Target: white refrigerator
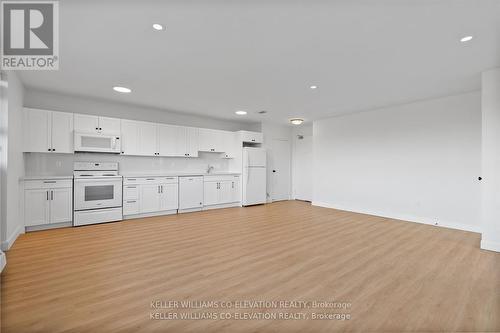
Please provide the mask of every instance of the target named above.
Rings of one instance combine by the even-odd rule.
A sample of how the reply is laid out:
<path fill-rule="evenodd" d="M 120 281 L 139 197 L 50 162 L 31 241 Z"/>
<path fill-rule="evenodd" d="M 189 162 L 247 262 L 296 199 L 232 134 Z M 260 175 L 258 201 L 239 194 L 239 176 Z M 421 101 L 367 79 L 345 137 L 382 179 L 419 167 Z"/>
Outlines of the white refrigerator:
<path fill-rule="evenodd" d="M 266 203 L 266 179 L 267 175 L 266 168 L 266 150 L 262 148 L 243 147 L 243 160 L 242 191 L 242 205 L 245 206 Z"/>

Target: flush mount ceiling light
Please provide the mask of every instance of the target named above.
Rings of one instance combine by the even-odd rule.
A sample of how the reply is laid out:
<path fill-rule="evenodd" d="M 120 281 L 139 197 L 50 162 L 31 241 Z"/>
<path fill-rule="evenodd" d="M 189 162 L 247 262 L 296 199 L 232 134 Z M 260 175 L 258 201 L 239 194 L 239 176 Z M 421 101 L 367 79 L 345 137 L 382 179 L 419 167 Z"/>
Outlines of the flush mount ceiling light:
<path fill-rule="evenodd" d="M 304 120 L 300 118 L 294 118 L 290 119 L 290 122 L 294 125 L 300 125 L 302 124 Z"/>
<path fill-rule="evenodd" d="M 470 36 L 465 36 L 460 39 L 460 42 L 465 43 L 463 42 L 467 42 L 473 39 L 473 36 L 469 35 Z"/>
<path fill-rule="evenodd" d="M 114 85 L 113 90 L 120 93 L 130 93 L 131 91 L 131 89 L 126 87 L 120 86 L 115 86 Z"/>
<path fill-rule="evenodd" d="M 153 24 L 153 28 L 158 31 L 160 31 L 164 30 L 164 26 L 158 23 L 154 23 L 156 24 Z"/>
<path fill-rule="evenodd" d="M 246 111 L 238 110 L 240 111 L 236 111 L 235 114 L 240 115 L 245 115 L 248 113 Z"/>
<path fill-rule="evenodd" d="M 309 88 L 312 90 L 314 90 L 318 88 L 318 86 L 316 85 L 311 85 Z"/>

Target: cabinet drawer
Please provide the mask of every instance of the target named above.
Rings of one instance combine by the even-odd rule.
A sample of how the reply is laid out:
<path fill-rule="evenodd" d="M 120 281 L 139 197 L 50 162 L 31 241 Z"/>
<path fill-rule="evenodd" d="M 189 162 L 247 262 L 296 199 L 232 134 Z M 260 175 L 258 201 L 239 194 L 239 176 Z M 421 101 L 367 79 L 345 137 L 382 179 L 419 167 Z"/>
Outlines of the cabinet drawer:
<path fill-rule="evenodd" d="M 45 179 L 43 180 L 26 180 L 24 183 L 25 189 L 37 189 L 58 188 L 72 188 L 74 182 L 70 179 Z"/>
<path fill-rule="evenodd" d="M 138 200 L 124 200 L 123 207 L 123 215 L 129 215 L 138 214 L 139 212 L 139 204 Z"/>
<path fill-rule="evenodd" d="M 163 177 L 159 178 L 160 182 L 163 184 L 177 184 L 178 182 L 178 177 L 174 176 L 170 177 Z"/>
<path fill-rule="evenodd" d="M 124 201 L 127 200 L 137 200 L 139 196 L 138 194 L 139 192 L 138 185 L 125 185 L 123 191 L 123 197 Z"/>
<path fill-rule="evenodd" d="M 239 181 L 239 175 L 214 175 L 212 176 L 204 176 L 204 182 L 213 182 L 232 181 Z"/>

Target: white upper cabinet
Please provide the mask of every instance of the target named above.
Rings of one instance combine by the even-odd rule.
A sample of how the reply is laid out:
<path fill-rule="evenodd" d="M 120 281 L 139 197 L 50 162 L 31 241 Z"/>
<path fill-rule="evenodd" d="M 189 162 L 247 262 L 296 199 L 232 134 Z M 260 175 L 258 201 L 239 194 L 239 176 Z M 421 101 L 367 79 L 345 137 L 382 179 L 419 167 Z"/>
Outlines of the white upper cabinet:
<path fill-rule="evenodd" d="M 24 108 L 24 123 L 25 127 L 24 140 L 24 152 L 40 152 L 63 153 L 73 153 L 73 114 L 69 113 L 36 109 Z"/>
<path fill-rule="evenodd" d="M 254 143 L 262 143 L 263 141 L 263 134 L 259 132 L 245 131 L 239 131 L 241 141 L 243 142 Z"/>
<path fill-rule="evenodd" d="M 241 144 L 239 140 L 238 139 L 238 135 L 234 132 L 229 132 L 227 131 L 223 133 L 223 158 L 234 158 L 236 155 L 238 149 L 241 149 Z"/>
<path fill-rule="evenodd" d="M 99 118 L 98 116 L 79 114 L 74 114 L 74 130 L 77 132 L 91 133 L 100 131 L 99 130 Z"/>
<path fill-rule="evenodd" d="M 25 108 L 24 111 L 24 121 L 25 127 L 24 132 L 24 152 L 51 152 L 51 137 L 50 128 L 51 130 L 50 115 L 51 111 Z"/>
<path fill-rule="evenodd" d="M 127 120 L 121 119 L 121 142 L 122 154 L 127 155 L 139 155 L 139 126 L 137 121 Z"/>
<path fill-rule="evenodd" d="M 199 139 L 199 129 L 191 127 L 182 127 L 182 129 L 180 132 L 180 139 L 181 137 L 179 148 L 181 149 L 180 154 L 181 156 L 192 157 L 198 157 Z"/>
<path fill-rule="evenodd" d="M 59 112 L 52 112 L 51 117 L 51 140 L 52 152 L 59 153 L 73 153 L 74 149 L 74 145 L 73 143 L 74 139 L 73 130 L 73 116 L 71 113 Z"/>
<path fill-rule="evenodd" d="M 36 109 L 24 108 L 25 121 L 24 152 L 73 153 L 75 133 L 119 137 L 121 145 L 121 155 L 181 157 L 198 157 L 198 151 L 222 153 L 221 158 L 234 158 L 241 147 L 241 132 L 233 132 L 210 129 L 171 125 L 82 114 L 77 114 Z"/>
<path fill-rule="evenodd" d="M 159 124 L 158 127 L 158 151 L 160 156 L 180 156 L 182 153 L 179 147 L 182 133 L 180 133 L 181 127 L 169 125 Z"/>
<path fill-rule="evenodd" d="M 158 124 L 158 148 L 159 156 L 169 156 L 192 157 L 198 157 L 198 128 L 187 127 L 170 125 Z"/>
<path fill-rule="evenodd" d="M 75 114 L 74 117 L 74 126 L 76 132 L 91 133 L 96 133 L 112 135 L 121 135 L 120 124 L 120 119 L 114 118 L 94 116 L 95 115 Z"/>
<path fill-rule="evenodd" d="M 158 136 L 158 125 L 155 123 L 141 122 L 137 122 L 139 128 L 138 137 L 139 145 L 138 147 L 139 151 L 139 155 L 148 156 L 155 156 L 159 155 L 158 150 L 158 146 L 157 142 Z"/>
<path fill-rule="evenodd" d="M 103 117 L 99 117 L 99 127 L 100 133 L 110 135 L 114 135 L 119 136 L 121 135 L 120 120 L 120 119 L 115 118 Z"/>
<path fill-rule="evenodd" d="M 158 128 L 157 124 L 153 123 L 129 120 L 121 120 L 121 140 L 122 154 L 127 155 L 150 156 L 157 156 L 157 138 Z"/>
<path fill-rule="evenodd" d="M 217 130 L 200 128 L 199 131 L 199 151 L 210 152 L 224 152 L 224 139 L 225 139 L 224 135 L 225 131 L 221 131 Z"/>

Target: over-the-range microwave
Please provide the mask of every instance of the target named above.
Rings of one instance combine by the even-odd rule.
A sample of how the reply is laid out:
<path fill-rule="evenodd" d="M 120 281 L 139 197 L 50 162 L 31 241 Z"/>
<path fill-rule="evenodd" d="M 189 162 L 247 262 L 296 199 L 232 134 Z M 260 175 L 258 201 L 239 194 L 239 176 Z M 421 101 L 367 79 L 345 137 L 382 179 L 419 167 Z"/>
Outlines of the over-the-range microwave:
<path fill-rule="evenodd" d="M 75 132 L 74 137 L 74 150 L 77 152 L 91 152 L 114 153 L 121 153 L 121 143 L 120 136 L 91 133 Z"/>

